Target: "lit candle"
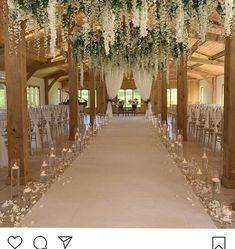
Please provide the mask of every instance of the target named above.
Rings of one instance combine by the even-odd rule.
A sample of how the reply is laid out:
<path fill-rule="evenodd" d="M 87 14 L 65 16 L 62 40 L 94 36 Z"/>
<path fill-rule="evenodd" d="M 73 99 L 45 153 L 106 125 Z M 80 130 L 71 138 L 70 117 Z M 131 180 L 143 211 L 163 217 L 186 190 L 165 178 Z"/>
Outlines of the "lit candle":
<path fill-rule="evenodd" d="M 202 172 L 200 168 L 199 168 L 197 172 L 197 175 L 200 176 L 202 175 Z"/>
<path fill-rule="evenodd" d="M 223 208 L 223 214 L 228 217 L 231 217 L 232 215 L 232 210 L 230 209 L 231 208 L 225 205 Z"/>
<path fill-rule="evenodd" d="M 19 169 L 19 167 L 15 162 L 12 168 L 12 169 L 17 170 Z"/>

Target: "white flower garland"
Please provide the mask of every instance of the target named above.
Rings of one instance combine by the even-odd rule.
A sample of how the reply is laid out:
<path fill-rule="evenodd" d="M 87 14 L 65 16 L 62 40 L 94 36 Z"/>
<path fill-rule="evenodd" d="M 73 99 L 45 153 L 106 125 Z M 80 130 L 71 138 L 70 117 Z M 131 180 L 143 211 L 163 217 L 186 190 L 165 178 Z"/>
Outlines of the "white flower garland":
<path fill-rule="evenodd" d="M 225 34 L 226 36 L 230 36 L 231 34 L 231 25 L 233 17 L 233 10 L 234 4 L 233 0 L 225 0 L 224 3 L 225 18 L 224 23 Z"/>
<path fill-rule="evenodd" d="M 140 34 L 142 37 L 146 37 L 148 34 L 147 28 L 148 16 L 148 5 L 146 0 L 144 0 L 140 15 Z"/>
<path fill-rule="evenodd" d="M 49 0 L 48 8 L 47 9 L 49 22 L 50 34 L 50 51 L 53 57 L 55 56 L 56 50 L 57 33 L 56 30 L 56 5 L 57 1 L 55 0 Z"/>
<path fill-rule="evenodd" d="M 106 54 L 109 55 L 110 51 L 110 45 L 113 45 L 115 41 L 115 16 L 114 14 L 108 5 L 107 4 L 104 10 L 102 22 L 103 29 L 103 33 L 105 48 Z"/>
<path fill-rule="evenodd" d="M 181 0 L 179 0 L 178 3 L 177 13 L 176 22 L 176 39 L 178 43 L 183 42 L 184 38 L 184 13 L 183 4 Z"/>

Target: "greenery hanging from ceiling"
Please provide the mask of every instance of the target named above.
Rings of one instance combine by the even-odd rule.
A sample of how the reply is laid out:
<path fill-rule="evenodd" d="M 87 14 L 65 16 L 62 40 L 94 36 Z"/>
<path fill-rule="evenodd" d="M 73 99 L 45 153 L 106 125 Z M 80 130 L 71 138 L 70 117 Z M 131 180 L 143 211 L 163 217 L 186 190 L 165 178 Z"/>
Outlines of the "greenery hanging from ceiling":
<path fill-rule="evenodd" d="M 147 68 L 156 72 L 159 65 L 166 68 L 170 58 L 177 58 L 182 54 L 189 55 L 189 38 L 196 33 L 201 40 L 205 40 L 209 21 L 209 15 L 216 10 L 220 10 L 219 13 L 224 23 L 224 32 L 226 36 L 231 36 L 231 27 L 234 15 L 234 0 L 125 0 L 7 0 L 9 12 L 10 24 L 9 33 L 14 43 L 13 49 L 20 42 L 21 22 L 26 21 L 27 30 L 35 32 L 42 28 L 45 33 L 45 48 L 50 42 L 50 50 L 52 55 L 56 54 L 58 48 L 64 47 L 58 44 L 58 35 L 64 44 L 70 40 L 73 46 L 74 57 L 81 63 L 88 61 L 90 67 L 101 68 L 108 63 L 129 68 L 138 66 Z M 41 44 L 37 42 L 39 50 Z"/>

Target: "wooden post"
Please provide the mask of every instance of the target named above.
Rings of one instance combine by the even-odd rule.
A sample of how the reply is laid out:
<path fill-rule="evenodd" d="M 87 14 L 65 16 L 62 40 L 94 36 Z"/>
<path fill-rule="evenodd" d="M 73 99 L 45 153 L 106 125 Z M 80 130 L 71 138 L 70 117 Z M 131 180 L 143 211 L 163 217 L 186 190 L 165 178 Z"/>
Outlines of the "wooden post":
<path fill-rule="evenodd" d="M 103 104 L 104 102 L 103 109 L 103 113 L 105 116 L 107 109 L 107 100 L 108 98 L 106 85 L 105 81 L 101 82 L 103 83 Z"/>
<path fill-rule="evenodd" d="M 158 109 L 156 108 L 158 108 L 157 104 L 157 100 L 158 96 L 157 96 L 158 94 L 157 89 L 158 91 L 157 86 L 158 86 L 156 81 L 156 79 L 153 83 L 151 91 L 151 98 L 152 108 L 154 115 L 157 115 L 158 113 Z"/>
<path fill-rule="evenodd" d="M 73 57 L 72 46 L 70 42 L 69 41 L 68 48 L 68 54 L 69 74 L 69 96 L 70 114 L 70 118 L 69 125 L 70 129 L 69 138 L 71 141 L 74 141 L 76 130 L 79 126 L 79 117 L 80 113 L 79 112 L 78 93 L 78 72 L 77 65 Z"/>
<path fill-rule="evenodd" d="M 161 82 L 159 81 L 158 80 L 156 84 L 157 90 L 157 115 L 161 113 Z"/>
<path fill-rule="evenodd" d="M 49 83 L 48 79 L 44 79 L 45 89 L 45 105 L 48 105 L 49 103 Z"/>
<path fill-rule="evenodd" d="M 22 24 L 22 30 L 20 34 L 20 41 L 18 45 L 14 46 L 14 50 L 12 52 L 10 48 L 11 47 L 10 43 L 11 43 L 8 33 L 9 22 L 7 13 L 8 11 L 6 6 L 6 12 L 4 16 L 4 26 L 5 48 L 5 62 L 6 82 L 7 104 L 7 124 L 8 146 L 9 170 L 9 177 L 6 183 L 9 183 L 10 177 L 10 166 L 11 162 L 15 159 L 19 160 L 20 165 L 20 178 L 21 184 L 26 184 L 29 179 L 29 164 L 28 160 L 29 152 L 28 129 L 28 119 L 27 96 L 27 81 L 26 58 L 25 24 Z M 7 5 L 5 0 L 3 3 Z"/>
<path fill-rule="evenodd" d="M 187 76 L 187 62 L 185 57 L 181 56 L 178 63 L 177 78 L 177 128 L 183 131 L 183 135 L 184 141 L 187 141 L 187 107 L 188 95 Z"/>
<path fill-rule="evenodd" d="M 165 121 L 167 122 L 167 71 L 163 70 L 162 73 L 161 91 L 161 120 L 162 122 Z"/>
<path fill-rule="evenodd" d="M 216 81 L 216 77 L 213 77 L 212 80 L 212 103 L 215 104 L 216 104 L 216 94 L 217 88 Z"/>
<path fill-rule="evenodd" d="M 90 73 L 90 122 L 93 128 L 93 124 L 95 123 L 96 112 L 95 99 L 95 95 L 96 81 L 95 83 L 96 79 L 96 76 L 94 72 L 94 71 Z"/>
<path fill-rule="evenodd" d="M 234 69 L 235 61 L 235 37 L 230 38 L 226 38 L 225 47 L 225 67 L 224 90 L 224 121 L 223 144 L 223 157 L 224 155 L 223 164 L 223 175 L 222 182 L 225 187 L 230 188 L 235 188 L 235 134 L 234 130 L 235 118 L 235 84 L 234 86 L 235 78 L 235 73 Z"/>

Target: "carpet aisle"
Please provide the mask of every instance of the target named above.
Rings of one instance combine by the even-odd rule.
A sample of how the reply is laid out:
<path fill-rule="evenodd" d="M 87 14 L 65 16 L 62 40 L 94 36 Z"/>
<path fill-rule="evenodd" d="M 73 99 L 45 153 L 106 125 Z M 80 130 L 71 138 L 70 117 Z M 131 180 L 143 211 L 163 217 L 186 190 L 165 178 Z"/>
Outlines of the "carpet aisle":
<path fill-rule="evenodd" d="M 142 117 L 120 117 L 112 120 L 99 136 L 95 138 L 86 150 L 65 173 L 61 180 L 56 182 L 25 218 L 21 226 L 34 227 L 50 227 L 113 228 L 215 228 L 214 224 L 198 200 L 194 196 L 191 189 L 163 146 L 151 124 Z M 187 200 L 188 196 L 192 201 Z"/>

